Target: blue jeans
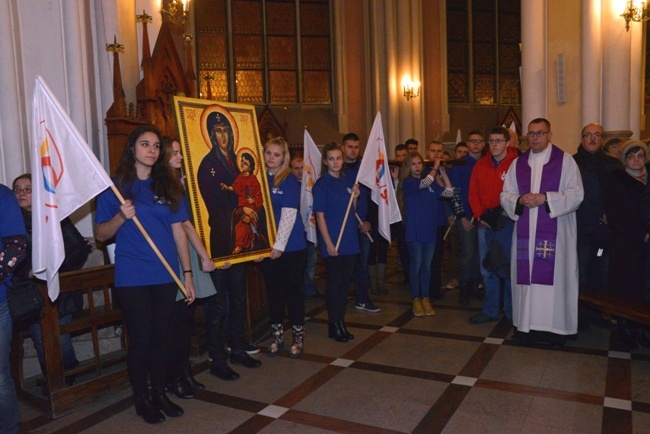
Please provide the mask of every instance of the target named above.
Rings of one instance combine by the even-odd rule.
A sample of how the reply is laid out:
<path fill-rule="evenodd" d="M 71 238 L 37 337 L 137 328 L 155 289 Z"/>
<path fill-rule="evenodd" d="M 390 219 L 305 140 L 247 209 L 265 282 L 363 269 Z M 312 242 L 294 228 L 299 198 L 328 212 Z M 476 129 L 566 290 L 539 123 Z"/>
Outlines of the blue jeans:
<path fill-rule="evenodd" d="M 8 308 L 7 301 L 0 302 L 0 432 L 5 433 L 18 433 L 19 414 L 18 403 L 14 384 L 11 376 L 10 363 L 10 355 L 12 335 L 12 323 Z"/>
<path fill-rule="evenodd" d="M 314 280 L 315 274 L 315 270 L 317 262 L 317 250 L 315 244 L 307 241 L 307 246 L 306 253 L 307 257 L 306 262 L 303 280 L 303 287 L 305 296 L 310 296 L 317 295 L 318 293 Z"/>
<path fill-rule="evenodd" d="M 369 301 L 369 281 L 368 260 L 370 248 L 370 241 L 367 235 L 359 233 L 359 239 L 360 253 L 358 256 L 354 269 L 354 273 L 353 275 L 356 293 L 355 299 L 356 303 L 365 303 Z"/>
<path fill-rule="evenodd" d="M 420 242 L 407 242 L 410 263 L 409 276 L 409 281 L 411 292 L 413 298 L 428 298 L 430 293 L 431 264 L 435 248 L 435 242 L 428 243 Z"/>
<path fill-rule="evenodd" d="M 61 350 L 64 370 L 76 367 L 78 363 L 72 342 L 70 334 L 66 334 L 60 336 Z M 30 324 L 29 329 L 37 354 L 37 356 L 42 372 L 45 373 L 45 364 L 43 340 L 40 322 Z M 59 319 L 59 325 L 62 326 L 70 323 L 72 319 L 72 313 Z"/>
<path fill-rule="evenodd" d="M 473 281 L 478 281 L 480 272 L 478 243 L 476 223 L 474 223 L 473 229 L 469 231 L 465 230 L 462 224 L 461 219 L 457 219 L 455 224 L 457 229 L 460 247 L 460 261 L 459 278 L 461 286 L 465 286 L 469 284 Z"/>
<path fill-rule="evenodd" d="M 512 319 L 512 296 L 510 275 L 505 273 L 500 273 L 488 270 L 483 267 L 483 261 L 491 248 L 491 244 L 495 241 L 501 246 L 509 263 L 511 258 L 511 248 L 514 223 L 510 219 L 502 230 L 496 232 L 484 227 L 478 227 L 478 240 L 481 263 L 481 271 L 485 293 L 485 297 L 482 310 L 484 314 L 493 317 L 499 316 L 501 297 L 501 288 L 503 283 L 504 299 L 503 301 L 505 313 L 508 319 Z"/>

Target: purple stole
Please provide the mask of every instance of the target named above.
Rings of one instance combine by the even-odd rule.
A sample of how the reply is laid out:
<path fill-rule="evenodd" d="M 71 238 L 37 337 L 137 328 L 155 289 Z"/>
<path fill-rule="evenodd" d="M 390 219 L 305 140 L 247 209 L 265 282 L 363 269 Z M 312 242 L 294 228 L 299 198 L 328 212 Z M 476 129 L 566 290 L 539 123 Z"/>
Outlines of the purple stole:
<path fill-rule="evenodd" d="M 553 285 L 554 281 L 555 252 L 557 237 L 557 219 L 552 219 L 544 206 L 538 206 L 538 212 L 537 225 L 535 235 L 535 251 L 533 259 L 532 276 L 530 270 L 529 240 L 530 236 L 530 209 L 526 207 L 517 222 L 517 284 L 524 285 L 536 284 Z M 539 193 L 552 192 L 558 191 L 562 170 L 564 152 L 551 144 L 551 157 L 543 167 Z M 528 162 L 530 150 L 518 158 L 516 172 L 519 191 L 521 195 L 531 193 L 531 169 Z"/>

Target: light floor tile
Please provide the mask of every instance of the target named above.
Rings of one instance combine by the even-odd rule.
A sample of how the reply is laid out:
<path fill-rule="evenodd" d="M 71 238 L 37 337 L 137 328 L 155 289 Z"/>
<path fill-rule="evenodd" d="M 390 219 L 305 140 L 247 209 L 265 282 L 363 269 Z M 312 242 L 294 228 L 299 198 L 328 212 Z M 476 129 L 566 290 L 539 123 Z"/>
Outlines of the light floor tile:
<path fill-rule="evenodd" d="M 270 405 L 257 413 L 260 415 L 270 417 L 277 419 L 289 410 L 289 408 L 274 405 Z"/>

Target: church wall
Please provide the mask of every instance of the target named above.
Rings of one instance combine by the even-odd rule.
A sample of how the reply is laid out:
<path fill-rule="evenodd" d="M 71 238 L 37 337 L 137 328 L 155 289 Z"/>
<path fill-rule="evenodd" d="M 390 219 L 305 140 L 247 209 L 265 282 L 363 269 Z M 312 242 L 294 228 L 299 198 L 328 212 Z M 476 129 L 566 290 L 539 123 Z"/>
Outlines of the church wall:
<path fill-rule="evenodd" d="M 458 129 L 460 129 L 462 134 L 462 139 L 466 142 L 469 131 L 477 129 L 482 131 L 487 135 L 490 129 L 495 126 L 500 125 L 507 112 L 510 107 L 504 106 L 500 107 L 492 106 L 476 106 L 472 107 L 466 106 L 449 106 L 450 125 L 450 129 L 440 137 L 432 137 L 431 139 L 436 138 L 440 139 L 444 142 L 455 143 Z M 514 109 L 521 120 L 521 107 L 515 107 Z"/>

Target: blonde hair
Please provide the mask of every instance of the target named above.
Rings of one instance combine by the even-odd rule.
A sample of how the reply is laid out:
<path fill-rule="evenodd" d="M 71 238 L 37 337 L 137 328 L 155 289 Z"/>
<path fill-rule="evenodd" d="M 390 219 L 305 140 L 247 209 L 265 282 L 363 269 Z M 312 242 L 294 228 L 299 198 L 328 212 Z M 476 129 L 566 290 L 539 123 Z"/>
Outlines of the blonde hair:
<path fill-rule="evenodd" d="M 396 192 L 396 197 L 400 211 L 403 217 L 405 216 L 405 210 L 404 195 L 403 190 L 404 180 L 410 176 L 411 176 L 410 168 L 412 162 L 414 158 L 419 158 L 424 164 L 424 159 L 419 152 L 415 151 L 408 154 L 402 164 L 400 168 L 398 179 L 399 179 L 399 183 L 398 188 Z"/>
<path fill-rule="evenodd" d="M 289 153 L 288 144 L 284 138 L 280 137 L 275 137 L 270 139 L 266 142 L 264 146 L 265 151 L 269 146 L 274 145 L 281 147 L 283 156 L 281 164 L 274 176 L 274 187 L 277 188 L 286 178 L 290 173 L 289 164 L 290 160 Z"/>

